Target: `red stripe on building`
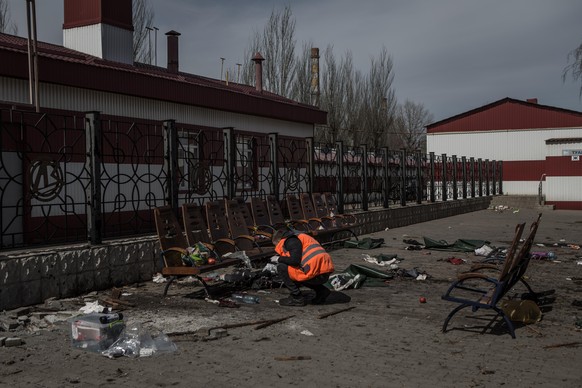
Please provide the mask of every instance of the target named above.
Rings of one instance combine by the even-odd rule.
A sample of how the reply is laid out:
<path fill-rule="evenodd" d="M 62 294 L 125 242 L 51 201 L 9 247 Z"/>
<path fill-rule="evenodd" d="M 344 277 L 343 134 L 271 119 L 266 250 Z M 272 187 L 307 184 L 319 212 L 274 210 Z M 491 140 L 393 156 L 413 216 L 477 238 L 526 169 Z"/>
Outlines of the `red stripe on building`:
<path fill-rule="evenodd" d="M 560 176 L 574 176 L 578 177 L 582 176 L 582 160 L 574 161 L 572 160 L 571 156 L 561 156 L 557 157 L 546 157 L 546 174 L 553 177 Z"/>
<path fill-rule="evenodd" d="M 554 205 L 556 210 L 582 210 L 582 201 L 545 201 L 546 205 Z"/>
<path fill-rule="evenodd" d="M 503 181 L 538 181 L 543 174 L 546 173 L 547 166 L 545 160 L 531 160 L 527 161 L 503 161 Z"/>

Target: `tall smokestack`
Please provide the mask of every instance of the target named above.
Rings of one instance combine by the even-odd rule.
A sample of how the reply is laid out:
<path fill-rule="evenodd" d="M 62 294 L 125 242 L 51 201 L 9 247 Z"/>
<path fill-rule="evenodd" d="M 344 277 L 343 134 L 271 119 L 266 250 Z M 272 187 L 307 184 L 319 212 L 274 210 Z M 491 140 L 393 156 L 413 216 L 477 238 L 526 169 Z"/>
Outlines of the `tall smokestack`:
<path fill-rule="evenodd" d="M 311 48 L 311 84 L 310 88 L 311 104 L 319 108 L 320 87 L 319 76 L 320 71 L 319 64 L 319 48 Z"/>
<path fill-rule="evenodd" d="M 179 69 L 179 53 L 178 38 L 181 34 L 173 30 L 171 30 L 165 34 L 167 37 L 167 68 L 170 73 L 177 74 Z"/>
<path fill-rule="evenodd" d="M 252 59 L 253 62 L 255 62 L 255 87 L 258 92 L 262 92 L 263 90 L 262 79 L 262 63 L 264 59 L 259 52 L 256 52 Z"/>

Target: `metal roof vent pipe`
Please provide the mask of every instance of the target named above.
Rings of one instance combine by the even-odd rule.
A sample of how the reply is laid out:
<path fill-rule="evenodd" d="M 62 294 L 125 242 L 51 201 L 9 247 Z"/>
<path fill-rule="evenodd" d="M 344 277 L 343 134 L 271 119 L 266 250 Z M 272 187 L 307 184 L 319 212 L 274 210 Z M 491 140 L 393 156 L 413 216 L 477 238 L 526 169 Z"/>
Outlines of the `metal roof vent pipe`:
<path fill-rule="evenodd" d="M 255 87 L 257 91 L 262 93 L 263 89 L 262 80 L 262 63 L 264 59 L 259 52 L 256 52 L 252 59 L 253 62 L 255 62 Z"/>
<path fill-rule="evenodd" d="M 170 73 L 177 74 L 179 69 L 179 53 L 178 38 L 181 34 L 173 30 L 171 30 L 165 34 L 167 37 L 167 68 Z"/>

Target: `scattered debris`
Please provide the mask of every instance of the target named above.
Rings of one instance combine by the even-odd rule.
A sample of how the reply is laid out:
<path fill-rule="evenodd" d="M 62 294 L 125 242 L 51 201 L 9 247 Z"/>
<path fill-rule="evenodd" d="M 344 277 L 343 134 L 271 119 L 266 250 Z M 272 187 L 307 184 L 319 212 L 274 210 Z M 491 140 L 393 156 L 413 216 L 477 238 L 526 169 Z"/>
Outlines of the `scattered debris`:
<path fill-rule="evenodd" d="M 317 319 L 324 319 L 330 316 L 334 315 L 351 310 L 355 308 L 355 306 L 352 306 L 347 308 L 337 310 L 327 313 L 322 314 L 317 317 Z"/>
<path fill-rule="evenodd" d="M 302 330 L 300 334 L 307 336 L 314 336 L 314 334 L 308 330 Z"/>
<path fill-rule="evenodd" d="M 576 347 L 580 345 L 582 345 L 582 342 L 571 342 L 567 343 L 564 343 L 551 345 L 547 345 L 542 348 L 546 349 L 556 348 L 563 347 Z"/>
<path fill-rule="evenodd" d="M 273 358 L 277 361 L 287 361 L 306 360 L 311 360 L 311 356 L 276 356 Z"/>

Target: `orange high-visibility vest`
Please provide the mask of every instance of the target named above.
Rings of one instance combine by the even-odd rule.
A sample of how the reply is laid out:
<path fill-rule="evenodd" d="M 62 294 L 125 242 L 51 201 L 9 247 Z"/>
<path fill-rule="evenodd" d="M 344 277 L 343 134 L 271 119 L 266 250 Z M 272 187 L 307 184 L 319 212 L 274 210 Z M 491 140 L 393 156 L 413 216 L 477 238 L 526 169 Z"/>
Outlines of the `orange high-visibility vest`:
<path fill-rule="evenodd" d="M 295 281 L 306 281 L 320 274 L 331 273 L 335 270 L 330 256 L 320 244 L 312 237 L 306 234 L 301 233 L 297 235 L 302 244 L 302 258 L 300 267 L 295 267 L 289 266 L 288 271 L 290 278 Z M 281 256 L 290 256 L 290 253 L 284 249 L 284 243 L 286 239 L 281 239 L 274 250 Z"/>

